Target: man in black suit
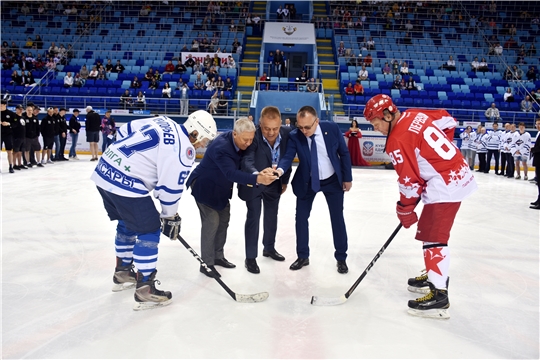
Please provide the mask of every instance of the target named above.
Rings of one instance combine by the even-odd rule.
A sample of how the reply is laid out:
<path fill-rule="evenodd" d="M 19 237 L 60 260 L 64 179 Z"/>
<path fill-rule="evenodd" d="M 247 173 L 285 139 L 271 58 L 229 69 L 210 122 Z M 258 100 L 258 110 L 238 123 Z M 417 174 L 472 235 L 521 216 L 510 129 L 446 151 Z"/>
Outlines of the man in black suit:
<path fill-rule="evenodd" d="M 537 118 L 535 124 L 538 131 L 536 138 L 534 147 L 531 150 L 531 155 L 533 158 L 532 164 L 535 168 L 535 173 L 536 183 L 538 187 L 538 197 L 536 201 L 531 204 L 530 208 L 533 209 L 540 210 L 540 140 L 540 118 Z"/>
<path fill-rule="evenodd" d="M 259 227 L 261 212 L 261 201 L 264 206 L 263 235 L 263 256 L 272 258 L 277 261 L 285 261 L 284 257 L 275 250 L 275 239 L 277 228 L 277 222 L 278 208 L 281 194 L 286 190 L 291 172 L 290 168 L 280 179 L 267 186 L 262 185 L 254 186 L 238 184 L 238 194 L 241 199 L 246 201 L 247 215 L 245 226 L 245 234 L 246 256 L 245 265 L 248 271 L 255 274 L 261 273 L 255 258 L 258 254 Z M 241 169 L 252 174 L 257 174 L 264 169 L 277 165 L 281 155 L 285 153 L 288 138 L 291 127 L 281 126 L 281 115 L 279 109 L 273 106 L 267 106 L 262 110 L 258 128 L 255 133 L 254 141 L 246 151 L 241 162 Z"/>

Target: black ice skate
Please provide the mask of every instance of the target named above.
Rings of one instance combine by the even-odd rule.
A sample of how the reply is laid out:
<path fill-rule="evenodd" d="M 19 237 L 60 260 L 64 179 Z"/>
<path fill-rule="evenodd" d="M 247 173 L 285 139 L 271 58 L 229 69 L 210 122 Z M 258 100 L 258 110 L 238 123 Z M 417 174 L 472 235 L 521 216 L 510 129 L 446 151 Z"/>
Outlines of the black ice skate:
<path fill-rule="evenodd" d="M 408 291 L 413 292 L 427 294 L 430 292 L 429 282 L 427 272 L 426 273 L 424 269 L 421 275 L 414 278 L 409 278 L 408 281 Z M 449 278 L 448 276 L 446 283 L 447 289 L 449 285 Z"/>
<path fill-rule="evenodd" d="M 123 265 L 122 261 L 123 260 L 117 257 L 117 261 L 115 271 L 113 278 L 114 285 L 113 286 L 112 291 L 115 292 L 121 291 L 135 287 L 136 282 L 137 282 L 136 278 L 136 274 L 133 270 L 133 265 L 131 264 L 127 265 Z"/>
<path fill-rule="evenodd" d="M 154 278 L 158 270 L 154 270 L 150 275 L 148 280 L 143 282 L 143 274 L 137 271 L 137 283 L 134 296 L 135 302 L 133 309 L 135 311 L 155 308 L 169 305 L 172 301 L 172 296 L 171 292 L 158 290 L 155 286 L 155 281 L 158 285 L 162 284 Z"/>
<path fill-rule="evenodd" d="M 430 291 L 428 294 L 421 298 L 414 300 L 409 300 L 408 305 L 409 308 L 408 313 L 414 316 L 443 319 L 447 319 L 451 316 L 448 311 L 450 305 L 448 297 L 448 291 L 445 289 L 436 289 L 433 284 L 429 283 Z"/>

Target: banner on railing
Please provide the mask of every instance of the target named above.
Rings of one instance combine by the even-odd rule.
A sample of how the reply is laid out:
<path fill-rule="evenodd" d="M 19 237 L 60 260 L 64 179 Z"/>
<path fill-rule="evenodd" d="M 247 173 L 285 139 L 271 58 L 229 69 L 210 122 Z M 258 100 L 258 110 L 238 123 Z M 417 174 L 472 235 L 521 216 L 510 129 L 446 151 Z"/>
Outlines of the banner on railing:
<path fill-rule="evenodd" d="M 269 43 L 302 44 L 316 44 L 314 25 L 306 23 L 297 23 L 275 22 L 267 22 L 265 24 L 263 42 Z"/>
<path fill-rule="evenodd" d="M 151 113 L 151 111 L 149 110 L 133 110 L 133 114 L 144 115 L 150 115 Z"/>
<path fill-rule="evenodd" d="M 221 64 L 223 67 L 226 63 L 229 55 L 233 55 L 230 53 L 217 53 L 197 52 L 183 52 L 181 53 L 182 63 L 184 63 L 188 58 L 191 54 L 194 61 L 199 60 L 202 65 L 207 55 L 211 58 L 213 59 L 216 54 L 217 54 L 220 60 Z"/>
<path fill-rule="evenodd" d="M 113 114 L 128 114 L 130 113 L 128 109 L 112 109 L 111 112 Z"/>

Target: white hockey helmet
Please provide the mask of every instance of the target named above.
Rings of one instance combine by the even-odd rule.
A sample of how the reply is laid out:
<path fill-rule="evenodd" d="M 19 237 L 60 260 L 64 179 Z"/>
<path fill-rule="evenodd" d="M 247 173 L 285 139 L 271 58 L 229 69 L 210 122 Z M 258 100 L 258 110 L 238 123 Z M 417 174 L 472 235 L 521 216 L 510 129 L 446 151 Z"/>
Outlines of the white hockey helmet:
<path fill-rule="evenodd" d="M 187 130 L 190 135 L 195 129 L 198 133 L 196 140 L 200 141 L 205 138 L 209 140 L 213 140 L 217 135 L 217 128 L 216 123 L 211 114 L 206 111 L 202 110 L 198 110 L 189 115 L 187 120 L 183 125 Z"/>

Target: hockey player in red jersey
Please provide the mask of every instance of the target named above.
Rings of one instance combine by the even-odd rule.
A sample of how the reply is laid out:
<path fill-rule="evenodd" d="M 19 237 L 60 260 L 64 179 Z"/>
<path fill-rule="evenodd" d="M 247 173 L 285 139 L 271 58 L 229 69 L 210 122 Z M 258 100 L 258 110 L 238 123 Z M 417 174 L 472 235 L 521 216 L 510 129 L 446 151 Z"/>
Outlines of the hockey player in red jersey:
<path fill-rule="evenodd" d="M 445 110 L 408 109 L 403 112 L 399 111 L 389 96 L 383 94 L 372 97 L 365 105 L 364 116 L 376 130 L 387 136 L 386 152 L 390 157 L 397 173 L 400 196 L 396 209 L 397 215 L 403 226 L 407 229 L 418 221 L 416 239 L 422 241 L 426 273 L 418 277 L 409 279 L 408 291 L 426 293 L 424 297 L 408 301 L 409 314 L 424 317 L 449 318 L 448 279 L 450 254 L 448 244 L 451 229 L 462 200 L 472 194 L 477 188 L 474 177 L 461 153 L 452 140 L 457 121 Z M 420 199 L 425 204 L 419 220 L 414 210 Z"/>

